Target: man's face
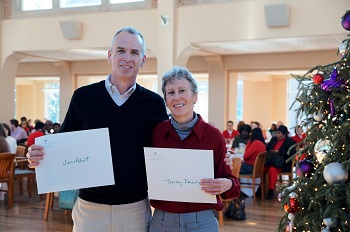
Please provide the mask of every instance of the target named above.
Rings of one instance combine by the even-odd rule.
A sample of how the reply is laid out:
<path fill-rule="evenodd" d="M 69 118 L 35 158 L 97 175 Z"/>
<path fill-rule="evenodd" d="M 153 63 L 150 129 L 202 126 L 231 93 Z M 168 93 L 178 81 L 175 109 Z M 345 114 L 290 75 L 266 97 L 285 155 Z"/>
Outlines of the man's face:
<path fill-rule="evenodd" d="M 231 123 L 227 123 L 227 130 L 231 131 L 232 129 L 233 131 L 233 124 Z"/>
<path fill-rule="evenodd" d="M 277 140 L 281 140 L 285 138 L 285 136 L 282 132 L 278 131 L 276 131 L 276 136 Z"/>
<path fill-rule="evenodd" d="M 130 34 L 129 32 L 123 31 L 118 34 L 115 39 L 111 49 L 108 52 L 108 61 L 110 65 L 111 63 L 112 69 L 112 78 L 116 77 L 123 79 L 123 78 L 130 79 L 136 81 L 136 77 L 138 73 L 140 68 L 144 67 L 145 62 L 146 58 L 145 54 L 142 53 L 142 40 L 139 35 L 135 34 Z"/>

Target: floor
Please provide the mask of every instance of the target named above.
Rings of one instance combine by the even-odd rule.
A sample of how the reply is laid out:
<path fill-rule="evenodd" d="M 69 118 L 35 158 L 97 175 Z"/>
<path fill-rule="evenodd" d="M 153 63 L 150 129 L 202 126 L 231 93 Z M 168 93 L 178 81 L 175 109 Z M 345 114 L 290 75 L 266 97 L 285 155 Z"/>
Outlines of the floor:
<path fill-rule="evenodd" d="M 24 195 L 19 195 L 18 185 L 16 186 L 14 206 L 10 209 L 7 209 L 7 201 L 0 201 L 0 231 L 9 232 L 19 232 L 23 231 L 27 232 L 54 231 L 72 231 L 72 221 L 70 215 L 65 215 L 63 210 L 57 208 L 58 198 L 55 198 L 55 203 L 53 209 L 50 210 L 48 221 L 43 220 L 46 196 L 45 195 L 42 201 L 37 194 L 33 193 L 31 198 L 29 198 L 26 192 Z M 224 225 L 219 227 L 221 232 L 227 232 L 231 231 L 240 232 L 253 232 L 276 231 L 277 224 L 284 213 L 277 199 L 267 200 L 263 202 L 259 197 L 255 204 L 251 198 L 246 198 L 246 209 L 247 219 L 243 221 L 230 220 L 225 218 Z"/>

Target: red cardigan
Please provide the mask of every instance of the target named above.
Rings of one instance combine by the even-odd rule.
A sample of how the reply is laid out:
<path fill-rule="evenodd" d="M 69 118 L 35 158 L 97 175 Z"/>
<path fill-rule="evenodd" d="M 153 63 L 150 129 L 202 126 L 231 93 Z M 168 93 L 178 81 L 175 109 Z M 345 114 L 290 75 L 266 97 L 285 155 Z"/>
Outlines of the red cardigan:
<path fill-rule="evenodd" d="M 183 140 L 181 140 L 174 128 L 171 124 L 170 120 L 160 123 L 155 127 L 153 135 L 153 147 L 166 148 L 200 149 L 207 150 L 213 150 L 214 160 L 214 178 L 226 178 L 231 179 L 232 183 L 231 189 L 221 194 L 222 199 L 234 198 L 238 196 L 240 192 L 240 185 L 237 177 L 233 176 L 231 171 L 224 161 L 226 150 L 225 142 L 220 131 L 209 124 L 204 122 L 198 114 L 199 119 L 196 124 L 188 136 Z M 204 210 L 214 209 L 219 211 L 223 209 L 223 205 L 218 196 L 217 197 L 217 204 L 201 203 L 195 203 L 179 202 L 155 200 L 149 201 L 154 208 L 169 212 L 178 213 L 196 212 Z M 200 165 L 200 159 L 196 165 Z M 181 171 L 181 167 L 179 167 L 179 171 Z"/>
<path fill-rule="evenodd" d="M 240 134 L 237 130 L 233 130 L 231 134 L 228 134 L 230 133 L 226 130 L 225 129 L 222 133 L 222 135 L 223 135 L 225 139 L 231 139 L 233 140 L 235 136 Z"/>
<path fill-rule="evenodd" d="M 266 151 L 266 147 L 264 143 L 261 141 L 257 140 L 253 141 L 254 142 L 249 141 L 246 146 L 245 152 L 243 158 L 244 156 L 244 163 L 252 165 L 254 165 L 255 160 L 258 154 L 262 152 Z"/>
<path fill-rule="evenodd" d="M 296 143 L 300 143 L 306 136 L 305 132 L 304 134 L 303 132 L 302 137 L 301 139 L 297 134 L 291 137 Z"/>

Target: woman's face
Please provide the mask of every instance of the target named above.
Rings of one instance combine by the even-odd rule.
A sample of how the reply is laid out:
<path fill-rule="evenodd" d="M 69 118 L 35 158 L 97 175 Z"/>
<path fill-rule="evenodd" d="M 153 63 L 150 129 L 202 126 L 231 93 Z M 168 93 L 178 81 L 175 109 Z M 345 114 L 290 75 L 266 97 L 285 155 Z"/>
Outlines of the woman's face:
<path fill-rule="evenodd" d="M 193 93 L 190 87 L 190 82 L 183 78 L 180 80 L 176 79 L 172 82 L 167 83 L 165 87 L 165 93 L 166 105 L 170 110 L 175 121 L 179 123 L 186 123 L 190 122 L 193 118 L 193 107 L 197 100 L 197 94 Z"/>
<path fill-rule="evenodd" d="M 297 132 L 298 135 L 302 135 L 303 133 L 303 129 L 299 127 L 296 132 Z"/>

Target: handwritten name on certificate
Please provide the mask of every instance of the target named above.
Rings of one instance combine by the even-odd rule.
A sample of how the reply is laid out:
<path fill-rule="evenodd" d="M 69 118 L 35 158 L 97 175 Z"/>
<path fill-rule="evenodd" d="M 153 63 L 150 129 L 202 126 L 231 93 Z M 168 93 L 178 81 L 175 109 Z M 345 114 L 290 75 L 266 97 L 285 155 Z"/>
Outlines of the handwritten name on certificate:
<path fill-rule="evenodd" d="M 114 177 L 111 154 L 110 143 L 108 128 L 96 129 L 71 132 L 61 133 L 39 137 L 35 139 L 35 144 L 39 145 L 44 147 L 44 158 L 40 161 L 40 165 L 36 167 L 36 177 L 38 190 L 38 194 L 45 193 L 99 186 L 114 185 Z"/>
<path fill-rule="evenodd" d="M 166 148 L 156 148 L 144 147 L 145 157 L 145 161 L 147 174 L 148 188 L 150 199 L 183 202 L 208 203 L 217 203 L 216 196 L 207 193 L 201 190 L 200 180 L 204 178 L 214 178 L 213 150 L 174 149 Z"/>

